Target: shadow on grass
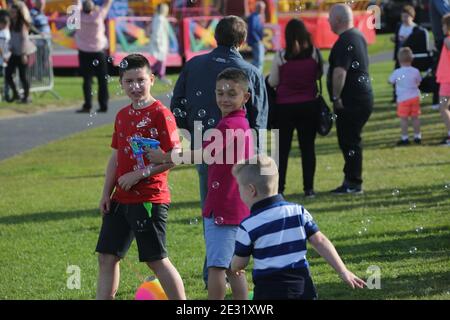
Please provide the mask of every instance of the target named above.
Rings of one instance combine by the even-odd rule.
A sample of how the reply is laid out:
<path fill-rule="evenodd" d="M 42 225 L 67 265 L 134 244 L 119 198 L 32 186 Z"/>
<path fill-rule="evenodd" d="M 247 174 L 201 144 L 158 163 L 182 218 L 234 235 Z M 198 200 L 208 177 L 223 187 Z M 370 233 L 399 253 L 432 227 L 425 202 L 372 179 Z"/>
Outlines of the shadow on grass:
<path fill-rule="evenodd" d="M 95 208 L 95 209 L 76 211 L 54 212 L 43 212 L 33 213 L 25 215 L 13 215 L 0 217 L 0 224 L 11 225 L 15 224 L 36 223 L 42 223 L 52 221 L 67 220 L 91 217 L 95 218 L 100 216 L 99 209 Z"/>
<path fill-rule="evenodd" d="M 372 190 L 367 191 L 362 195 L 333 195 L 327 192 L 318 192 L 316 198 L 305 202 L 301 194 L 290 194 L 285 197 L 288 201 L 298 202 L 300 198 L 305 204 L 305 208 L 309 206 L 314 207 L 314 212 L 321 213 L 345 211 L 350 211 L 356 209 L 364 209 L 379 208 L 383 206 L 390 206 L 398 208 L 405 208 L 405 212 L 414 202 L 416 211 L 429 208 L 431 204 L 435 204 L 447 200 L 447 204 L 439 207 L 441 211 L 450 206 L 449 197 L 449 191 L 445 189 L 443 184 L 437 184 L 429 186 L 415 186 L 401 189 L 398 196 L 392 195 L 395 188 Z"/>
<path fill-rule="evenodd" d="M 323 283 L 316 284 L 317 291 L 320 299 L 409 299 L 413 298 L 417 299 L 426 298 L 431 295 L 445 295 L 449 299 L 450 297 L 448 293 L 449 289 L 448 284 L 448 279 L 450 279 L 450 271 L 428 273 L 426 276 L 410 275 L 400 275 L 396 277 L 385 277 L 381 274 L 381 289 L 373 289 L 353 290 L 349 288 L 343 282 Z M 318 275 L 313 278 L 318 278 Z"/>

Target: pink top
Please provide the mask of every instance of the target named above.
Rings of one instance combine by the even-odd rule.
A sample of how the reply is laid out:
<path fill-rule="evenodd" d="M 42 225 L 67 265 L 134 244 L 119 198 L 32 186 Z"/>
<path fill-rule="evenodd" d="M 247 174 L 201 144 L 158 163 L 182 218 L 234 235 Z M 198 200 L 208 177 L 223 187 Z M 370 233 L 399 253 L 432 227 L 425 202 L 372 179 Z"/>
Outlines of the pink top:
<path fill-rule="evenodd" d="M 105 50 L 108 46 L 108 41 L 105 34 L 105 25 L 104 21 L 106 18 L 109 8 L 110 7 L 101 7 L 98 9 L 93 11 L 89 14 L 85 14 L 84 12 L 81 12 L 80 19 L 80 29 L 76 31 L 75 38 L 78 49 L 82 51 L 89 52 L 97 52 Z"/>
<path fill-rule="evenodd" d="M 231 225 L 239 225 L 242 220 L 250 214 L 249 209 L 241 199 L 239 193 L 238 184 L 232 173 L 232 168 L 234 164 L 241 160 L 247 159 L 253 156 L 253 136 L 244 110 L 239 110 L 233 112 L 221 119 L 212 135 L 215 139 L 204 143 L 203 147 L 206 153 L 212 148 L 211 154 L 216 161 L 208 166 L 208 190 L 203 212 L 204 217 L 214 217 L 216 224 Z M 224 139 L 223 140 L 222 148 L 217 147 L 218 142 L 215 140 L 220 138 Z M 219 154 L 218 158 L 214 157 Z"/>
<path fill-rule="evenodd" d="M 441 53 L 439 62 L 436 73 L 436 79 L 438 83 L 450 83 L 450 51 L 444 42 Z M 446 38 L 449 39 L 450 35 Z"/>

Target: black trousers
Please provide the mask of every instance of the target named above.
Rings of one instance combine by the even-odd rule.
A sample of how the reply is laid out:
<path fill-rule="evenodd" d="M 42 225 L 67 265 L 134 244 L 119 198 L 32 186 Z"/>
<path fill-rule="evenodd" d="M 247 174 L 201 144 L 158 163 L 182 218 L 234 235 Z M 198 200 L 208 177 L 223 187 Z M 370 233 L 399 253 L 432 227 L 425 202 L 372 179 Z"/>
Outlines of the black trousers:
<path fill-rule="evenodd" d="M 363 151 L 361 134 L 364 126 L 370 117 L 372 110 L 372 102 L 366 102 L 356 105 L 353 102 L 351 107 L 348 107 L 349 103 L 347 103 L 347 107 L 342 110 L 334 110 L 337 116 L 336 123 L 336 127 L 339 146 L 343 154 L 345 162 L 343 171 L 345 176 L 345 180 L 344 183 L 352 185 L 361 185 L 363 181 L 362 178 L 362 173 Z M 344 107 L 346 106 L 346 102 L 344 102 Z"/>
<path fill-rule="evenodd" d="M 6 68 L 5 75 L 5 80 L 7 84 L 12 91 L 15 96 L 18 96 L 18 91 L 15 83 L 13 77 L 16 67 L 19 71 L 19 76 L 24 92 L 24 99 L 28 98 L 29 95 L 30 85 L 26 75 L 28 67 L 28 64 L 22 64 L 22 60 L 20 55 L 11 55 Z"/>
<path fill-rule="evenodd" d="M 274 119 L 274 129 L 279 129 L 279 193 L 283 193 L 285 188 L 287 167 L 292 141 L 294 128 L 297 130 L 297 136 L 301 152 L 301 156 L 303 177 L 303 183 L 304 191 L 314 189 L 314 177 L 316 165 L 315 146 L 315 140 L 317 131 L 318 107 L 315 100 L 309 102 L 294 104 L 283 104 L 275 106 Z"/>
<path fill-rule="evenodd" d="M 106 76 L 108 73 L 107 58 L 105 52 L 86 52 L 79 50 L 79 57 L 80 73 L 83 78 L 83 87 L 84 101 L 83 109 L 92 109 L 92 80 L 94 76 L 97 77 L 98 85 L 98 99 L 100 110 L 107 110 L 109 97 L 108 90 L 108 82 Z"/>

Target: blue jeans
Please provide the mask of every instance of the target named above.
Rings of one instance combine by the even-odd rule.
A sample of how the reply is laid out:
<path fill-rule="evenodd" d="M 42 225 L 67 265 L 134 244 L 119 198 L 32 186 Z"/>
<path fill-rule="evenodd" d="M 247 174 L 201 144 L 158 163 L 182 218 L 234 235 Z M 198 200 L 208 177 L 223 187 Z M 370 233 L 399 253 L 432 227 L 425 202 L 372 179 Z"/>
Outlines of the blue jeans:
<path fill-rule="evenodd" d="M 263 68 L 265 51 L 264 45 L 261 40 L 260 42 L 251 45 L 253 58 L 252 63 L 254 66 L 258 68 L 261 73 L 263 72 Z"/>
<path fill-rule="evenodd" d="M 208 187 L 208 165 L 204 164 L 197 164 L 196 167 L 199 177 L 199 183 L 200 195 L 201 205 L 202 209 L 203 209 L 206 198 Z M 206 255 L 205 256 L 203 268 L 203 279 L 206 286 L 207 286 L 208 280 L 208 273 Z M 203 226 L 203 232 L 205 231 L 203 219 L 202 218 Z M 205 237 L 205 232 L 204 234 L 204 239 Z"/>

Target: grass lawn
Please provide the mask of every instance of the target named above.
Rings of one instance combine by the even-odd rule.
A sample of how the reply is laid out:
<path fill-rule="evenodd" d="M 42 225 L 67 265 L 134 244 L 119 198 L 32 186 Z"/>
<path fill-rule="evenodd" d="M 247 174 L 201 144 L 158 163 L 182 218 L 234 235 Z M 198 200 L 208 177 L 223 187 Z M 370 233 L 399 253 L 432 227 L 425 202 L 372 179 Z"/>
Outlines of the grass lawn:
<path fill-rule="evenodd" d="M 393 146 L 399 137 L 399 126 L 394 107 L 390 104 L 391 88 L 385 82 L 392 69 L 391 62 L 372 64 L 371 69 L 377 104 L 364 132 L 364 180 L 365 194 L 358 196 L 332 196 L 326 193 L 342 181 L 343 160 L 338 147 L 334 128 L 329 137 L 317 139 L 316 199 L 308 200 L 302 198 L 300 155 L 295 143 L 291 154 L 286 193 L 287 199 L 303 204 L 313 215 L 321 229 L 334 243 L 350 270 L 365 278 L 370 275 L 365 271 L 372 265 L 381 269 L 381 289 L 353 291 L 345 286 L 327 263 L 311 249 L 308 254 L 312 274 L 321 299 L 450 299 L 450 149 L 436 145 L 445 132 L 439 113 L 430 109 L 431 97 L 425 97 L 422 119 L 423 145 L 398 148 Z M 112 124 L 80 133 L 0 162 L 0 238 L 0 299 L 91 299 L 95 297 L 97 261 L 94 251 L 101 221 L 97 207 L 103 184 L 103 174 L 111 151 L 109 147 Z M 204 249 L 200 216 L 197 175 L 192 165 L 173 169 L 169 180 L 173 200 L 168 223 L 168 247 L 171 258 L 183 278 L 189 299 L 205 299 L 207 295 L 201 277 Z M 137 247 L 134 243 L 125 260 L 121 263 L 122 273 L 118 299 L 133 299 L 135 291 L 145 276 L 150 275 L 146 266 L 138 263 Z M 65 272 L 70 265 L 79 266 L 81 271 L 81 289 L 69 290 L 66 285 L 69 274 Z M 251 284 L 251 271 L 246 274 Z"/>

